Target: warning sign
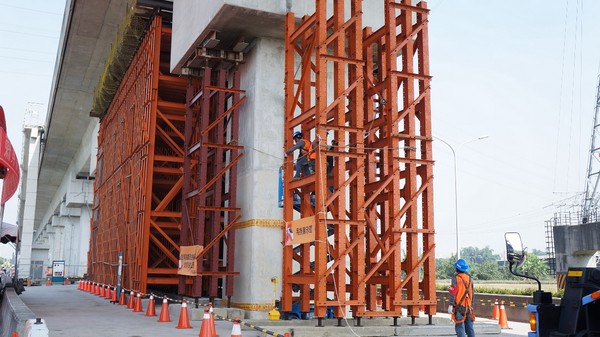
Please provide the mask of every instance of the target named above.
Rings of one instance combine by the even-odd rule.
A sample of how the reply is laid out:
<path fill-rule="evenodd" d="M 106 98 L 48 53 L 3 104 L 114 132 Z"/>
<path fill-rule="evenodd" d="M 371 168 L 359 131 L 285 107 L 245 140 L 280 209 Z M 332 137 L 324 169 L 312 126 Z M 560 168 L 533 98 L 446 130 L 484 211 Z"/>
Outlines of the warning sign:
<path fill-rule="evenodd" d="M 197 276 L 197 259 L 203 250 L 203 246 L 199 245 L 192 246 L 181 246 L 180 249 L 179 267 L 177 273 L 178 275 Z"/>
<path fill-rule="evenodd" d="M 303 218 L 297 220 L 286 222 L 285 230 L 284 245 L 294 245 L 298 244 L 311 242 L 315 240 L 315 216 Z"/>

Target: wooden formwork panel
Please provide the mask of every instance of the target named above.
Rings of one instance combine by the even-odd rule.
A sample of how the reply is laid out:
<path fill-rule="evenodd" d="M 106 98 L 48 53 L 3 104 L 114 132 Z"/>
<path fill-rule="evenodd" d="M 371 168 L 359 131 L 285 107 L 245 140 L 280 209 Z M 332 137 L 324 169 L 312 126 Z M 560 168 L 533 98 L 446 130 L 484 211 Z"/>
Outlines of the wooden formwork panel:
<path fill-rule="evenodd" d="M 334 317 L 344 317 L 349 306 L 356 317 L 383 316 L 400 317 L 404 307 L 410 316 L 418 316 L 419 307 L 425 304 L 427 313 L 435 314 L 435 280 L 431 138 L 427 33 L 427 10 L 424 3 L 412 6 L 410 1 L 384 1 L 385 24 L 375 31 L 368 27 L 362 27 L 362 1 L 339 1 L 315 0 L 315 14 L 304 18 L 297 26 L 292 12 L 288 14 L 286 26 L 285 129 L 286 148 L 290 148 L 293 131 L 301 131 L 317 142 L 316 174 L 292 182 L 293 165 L 290 161 L 285 168 L 284 220 L 316 216 L 315 242 L 284 247 L 282 306 L 284 311 L 290 311 L 293 302 L 299 302 L 301 311 L 308 312 L 313 300 L 315 317 L 324 317 L 328 306 L 334 307 Z M 329 155 L 334 161 L 331 177 L 326 176 L 326 159 Z M 325 144 L 328 129 L 339 144 L 332 147 Z"/>

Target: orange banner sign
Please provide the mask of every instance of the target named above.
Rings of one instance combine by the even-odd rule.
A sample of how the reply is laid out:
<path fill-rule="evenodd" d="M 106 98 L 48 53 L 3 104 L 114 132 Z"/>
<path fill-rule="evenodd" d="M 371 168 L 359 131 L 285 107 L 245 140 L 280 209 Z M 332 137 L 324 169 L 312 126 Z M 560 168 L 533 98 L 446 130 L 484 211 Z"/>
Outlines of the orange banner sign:
<path fill-rule="evenodd" d="M 315 240 L 315 234 L 316 230 L 315 225 L 315 216 L 303 218 L 296 220 L 287 222 L 285 228 L 284 245 L 293 245 L 311 242 Z"/>
<path fill-rule="evenodd" d="M 177 273 L 178 275 L 197 276 L 197 259 L 203 250 L 203 246 L 199 245 L 192 246 L 181 246 L 180 249 L 179 267 Z"/>

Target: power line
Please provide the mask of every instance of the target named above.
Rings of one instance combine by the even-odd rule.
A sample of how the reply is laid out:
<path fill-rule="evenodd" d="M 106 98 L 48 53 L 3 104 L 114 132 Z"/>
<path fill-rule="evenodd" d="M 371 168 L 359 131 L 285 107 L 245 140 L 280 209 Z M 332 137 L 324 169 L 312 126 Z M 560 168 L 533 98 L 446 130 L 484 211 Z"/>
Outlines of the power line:
<path fill-rule="evenodd" d="M 53 75 L 49 74 L 33 73 L 20 72 L 0 70 L 0 73 L 3 74 L 23 75 L 31 76 L 46 77 L 50 77 Z"/>
<path fill-rule="evenodd" d="M 2 3 L 4 4 L 0 4 L 0 6 L 2 6 L 12 8 L 29 11 L 41 13 L 45 14 L 61 16 L 63 15 L 62 13 L 58 13 L 47 11 L 40 10 L 36 9 L 29 8 L 17 6 L 6 4 Z"/>
<path fill-rule="evenodd" d="M 41 34 L 37 34 L 24 32 L 10 30 L 4 29 L 0 29 L 0 31 L 25 35 L 32 36 L 49 38 L 56 39 L 59 37 L 57 36 L 53 36 Z"/>
<path fill-rule="evenodd" d="M 0 58 L 10 59 L 22 61 L 40 62 L 45 63 L 54 63 L 50 60 L 45 60 L 33 59 L 17 57 L 6 56 L 0 55 Z"/>
<path fill-rule="evenodd" d="M 0 50 L 4 50 L 2 49 L 8 50 L 19 51 L 32 53 L 41 54 L 55 55 L 57 53 L 53 52 L 49 52 L 41 51 L 30 49 L 25 49 L 8 47 L 0 46 Z"/>

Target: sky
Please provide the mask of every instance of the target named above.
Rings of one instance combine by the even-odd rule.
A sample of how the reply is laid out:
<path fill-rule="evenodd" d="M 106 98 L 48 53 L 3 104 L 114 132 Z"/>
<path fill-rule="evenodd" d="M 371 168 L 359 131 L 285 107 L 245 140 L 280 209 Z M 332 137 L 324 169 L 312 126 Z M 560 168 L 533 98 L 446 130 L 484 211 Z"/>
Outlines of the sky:
<path fill-rule="evenodd" d="M 431 9 L 429 29 L 430 62 L 433 79 L 431 92 L 433 135 L 449 143 L 456 152 L 460 246 L 491 247 L 496 253 L 503 254 L 504 241 L 503 234 L 508 231 L 520 232 L 524 246 L 546 251 L 545 224 L 557 211 L 578 210 L 585 184 L 600 59 L 600 1 L 472 1 L 432 0 L 427 3 Z M 437 257 L 448 257 L 456 251 L 454 169 L 454 159 L 450 147 L 439 141 L 434 141 L 434 180 L 436 251 Z"/>
<path fill-rule="evenodd" d="M 429 39 L 431 73 L 433 77 L 431 94 L 433 135 L 449 144 L 456 152 L 457 175 L 454 175 L 454 158 L 449 147 L 439 140 L 434 141 L 434 178 L 436 249 L 437 257 L 448 257 L 456 251 L 455 176 L 457 184 L 460 246 L 489 247 L 499 254 L 503 253 L 504 232 L 519 231 L 526 247 L 545 250 L 545 224 L 555 213 L 580 203 L 584 189 L 600 60 L 600 2 L 577 0 L 554 1 L 532 0 L 430 0 Z M 0 102 L 6 113 L 8 134 L 18 154 L 22 153 L 22 125 L 27 111 L 38 111 L 41 124 L 45 120 L 65 0 L 0 0 Z M 6 205 L 5 222 L 15 223 L 17 218 L 17 195 Z M 0 245 L 0 256 L 10 257 L 13 253 L 4 245 Z M 375 0 L 364 0 L 364 6 Z"/>
<path fill-rule="evenodd" d="M 22 149 L 23 124 L 27 115 L 28 124 L 33 123 L 43 125 L 45 119 L 54 69 L 65 4 L 65 0 L 26 0 L 14 1 L 0 0 L 0 104 L 4 109 L 7 125 L 7 133 L 21 163 Z M 16 225 L 19 189 L 5 206 L 4 221 Z M 0 244 L 0 256 L 11 259 L 14 250 L 10 245 Z M 29 118 L 37 113 L 38 118 Z"/>

